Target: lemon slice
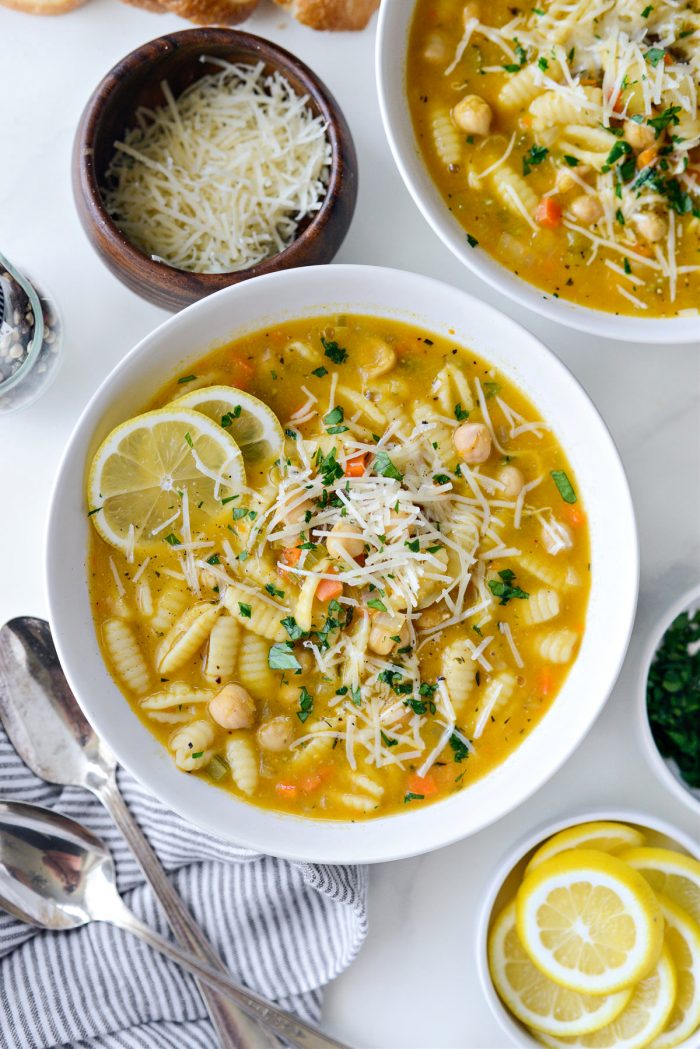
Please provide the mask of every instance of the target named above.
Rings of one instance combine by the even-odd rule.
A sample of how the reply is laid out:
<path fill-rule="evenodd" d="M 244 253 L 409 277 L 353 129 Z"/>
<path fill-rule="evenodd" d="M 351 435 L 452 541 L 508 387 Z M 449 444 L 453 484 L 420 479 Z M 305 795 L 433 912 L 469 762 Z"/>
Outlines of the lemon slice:
<path fill-rule="evenodd" d="M 566 1046 L 582 1047 L 582 1049 L 644 1049 L 652 1044 L 655 1037 L 667 1022 L 673 1008 L 677 985 L 676 976 L 669 952 L 665 947 L 653 971 L 637 984 L 627 1006 L 611 1023 L 596 1031 L 573 1038 L 556 1038 L 540 1032 L 533 1032 L 534 1036 L 546 1045 L 559 1049 Z"/>
<path fill-rule="evenodd" d="M 501 913 L 493 925 L 488 946 L 489 968 L 494 985 L 504 1003 L 517 1018 L 527 1025 L 556 1036 L 571 1036 L 590 1032 L 608 1024 L 624 1009 L 632 995 L 632 988 L 607 996 L 584 995 L 559 986 L 542 974 L 532 962 L 522 946 L 516 929 L 516 909 L 514 900 Z"/>
<path fill-rule="evenodd" d="M 659 900 L 666 923 L 665 944 L 672 958 L 677 978 L 677 994 L 672 1011 L 663 1030 L 650 1044 L 649 1049 L 671 1049 L 687 1039 L 700 1025 L 700 926 L 679 907 L 667 897 L 659 896 Z"/>
<path fill-rule="evenodd" d="M 532 857 L 526 869 L 526 873 L 536 868 L 541 863 L 564 851 L 576 848 L 594 849 L 609 853 L 615 853 L 623 849 L 641 847 L 646 839 L 642 832 L 623 823 L 600 821 L 580 824 L 566 829 L 556 834 L 543 844 Z"/>
<path fill-rule="evenodd" d="M 142 549 L 158 544 L 171 534 L 175 543 L 182 543 L 188 520 L 193 533 L 212 517 L 222 513 L 222 500 L 238 493 L 245 482 L 245 471 L 240 450 L 231 435 L 201 413 L 180 408 L 168 407 L 140 415 L 116 427 L 98 449 L 90 467 L 87 496 L 93 522 L 101 535 L 108 543 L 127 552 L 133 546 Z"/>
<path fill-rule="evenodd" d="M 588 994 L 611 994 L 645 977 L 657 963 L 662 946 L 664 922 L 657 899 L 642 876 L 615 857 L 595 850 L 575 849 L 555 856 L 527 874 L 517 893 L 517 926 L 521 941 L 532 960 L 543 973 L 560 985 Z"/>
<path fill-rule="evenodd" d="M 671 850 L 660 848 L 636 848 L 622 852 L 619 857 L 640 873 L 657 893 L 662 893 L 678 905 L 700 924 L 700 863 L 691 857 Z"/>
<path fill-rule="evenodd" d="M 216 422 L 230 434 L 239 446 L 246 464 L 267 464 L 280 457 L 284 446 L 284 433 L 276 416 L 267 404 L 250 394 L 235 387 L 217 385 L 194 390 L 177 399 L 174 405 L 197 410 Z"/>

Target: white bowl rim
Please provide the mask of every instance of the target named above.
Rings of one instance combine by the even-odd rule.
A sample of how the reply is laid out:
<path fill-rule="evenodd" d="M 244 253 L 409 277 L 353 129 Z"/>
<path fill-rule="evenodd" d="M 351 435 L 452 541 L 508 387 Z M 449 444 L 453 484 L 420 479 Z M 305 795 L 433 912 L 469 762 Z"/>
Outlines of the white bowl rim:
<path fill-rule="evenodd" d="M 667 631 L 674 620 L 683 612 L 695 607 L 700 608 L 700 581 L 679 597 L 659 615 L 648 635 L 639 664 L 638 693 L 638 713 L 644 752 L 650 766 L 665 789 L 669 790 L 695 814 L 700 814 L 700 798 L 696 798 L 686 786 L 674 775 L 658 748 L 649 722 L 646 697 L 648 677 L 652 661 Z"/>
<path fill-rule="evenodd" d="M 508 875 L 524 856 L 533 848 L 558 832 L 580 824 L 597 821 L 610 821 L 635 824 L 658 832 L 672 839 L 684 848 L 696 859 L 700 860 L 700 846 L 685 832 L 661 817 L 636 810 L 604 807 L 599 809 L 576 809 L 568 815 L 544 822 L 537 828 L 527 833 L 501 860 L 489 884 L 489 888 L 480 908 L 476 934 L 476 963 L 482 990 L 492 1012 L 503 1031 L 522 1049 L 542 1049 L 542 1043 L 536 1041 L 527 1034 L 525 1027 L 512 1016 L 499 997 L 490 976 L 487 949 L 489 924 L 497 896 Z M 678 1045 L 677 1049 L 694 1049 L 689 1038 Z"/>
<path fill-rule="evenodd" d="M 109 374 L 85 407 L 67 444 L 55 481 L 47 524 L 46 565 L 50 621 L 59 658 L 72 689 L 87 716 L 127 770 L 168 807 L 202 829 L 231 842 L 293 860 L 336 863 L 385 861 L 416 855 L 450 844 L 483 829 L 523 802 L 550 778 L 584 739 L 608 699 L 624 661 L 634 621 L 639 581 L 639 548 L 632 500 L 619 453 L 596 407 L 564 364 L 524 327 L 461 290 L 428 277 L 400 270 L 358 265 L 337 265 L 297 269 L 266 275 L 222 290 L 168 319 L 140 341 Z M 371 310 L 365 304 L 383 283 L 402 284 L 401 297 L 432 302 L 446 296 L 462 305 L 470 319 L 480 313 L 507 346 L 517 339 L 518 355 L 537 359 L 539 369 L 552 372 L 575 400 L 605 448 L 608 468 L 615 474 L 616 519 L 627 540 L 616 561 L 623 583 L 614 598 L 622 603 L 614 621 L 617 637 L 615 652 L 609 658 L 599 695 L 580 706 L 576 739 L 572 732 L 555 754 L 551 747 L 524 792 L 486 807 L 475 804 L 490 777 L 511 776 L 543 725 L 553 725 L 556 702 L 525 741 L 499 766 L 468 789 L 423 809 L 356 823 L 304 819 L 257 808 L 196 779 L 189 779 L 187 792 L 163 784 L 169 774 L 156 756 L 147 762 L 135 759 L 131 746 L 119 746 L 85 668 L 84 637 L 72 647 L 65 643 L 62 619 L 62 590 L 61 529 L 52 527 L 64 504 L 76 455 L 80 455 L 80 475 L 82 479 L 87 448 L 81 450 L 114 400 L 111 387 L 126 379 L 138 362 L 146 369 L 149 350 L 163 343 L 174 329 L 196 321 L 230 300 L 233 316 L 237 299 L 268 294 L 273 303 L 275 286 L 329 288 L 324 301 L 338 307 L 337 289 L 349 285 L 348 298 L 341 298 L 345 311 L 406 318 L 410 309 L 402 306 L 400 313 L 384 301 Z M 217 805 L 210 791 L 227 798 L 239 821 L 233 828 L 212 813 Z M 259 329 L 265 325 L 265 316 L 248 328 L 233 324 L 231 338 L 242 331 Z M 99 657 L 103 689 L 117 690 Z M 201 345 L 179 362 L 197 360 L 208 351 Z M 172 352 L 161 375 L 173 373 L 178 364 Z M 320 305 L 297 310 L 297 316 L 323 313 Z M 421 317 L 416 324 L 438 331 L 438 325 Z M 134 733 L 148 732 L 133 714 Z M 168 757 L 162 745 L 150 737 L 161 756 Z M 197 804 L 204 796 L 200 788 L 208 788 L 207 804 Z M 467 829 L 460 823 L 459 814 L 470 818 Z M 512 356 L 505 372 L 517 369 Z M 469 796 L 474 803 L 472 812 L 464 799 Z M 455 341 L 468 342 L 458 331 Z M 438 807 L 445 817 L 434 818 Z"/>
<path fill-rule="evenodd" d="M 429 183 L 421 186 L 420 181 L 427 174 L 415 140 L 407 106 L 404 114 L 409 124 L 412 149 L 400 137 L 400 108 L 396 90 L 396 71 L 389 58 L 390 51 L 397 46 L 397 38 L 404 41 L 406 25 L 410 26 L 416 0 L 383 0 L 379 11 L 375 57 L 375 71 L 380 110 L 385 132 L 393 157 L 405 184 L 419 210 L 431 228 L 466 267 L 502 294 L 543 317 L 579 331 L 625 342 L 680 345 L 700 341 L 700 316 L 689 317 L 649 318 L 618 315 L 556 298 L 512 273 L 486 253 L 466 246 L 465 232 L 449 212 L 437 188 L 428 175 Z M 406 103 L 401 66 L 401 102 Z"/>

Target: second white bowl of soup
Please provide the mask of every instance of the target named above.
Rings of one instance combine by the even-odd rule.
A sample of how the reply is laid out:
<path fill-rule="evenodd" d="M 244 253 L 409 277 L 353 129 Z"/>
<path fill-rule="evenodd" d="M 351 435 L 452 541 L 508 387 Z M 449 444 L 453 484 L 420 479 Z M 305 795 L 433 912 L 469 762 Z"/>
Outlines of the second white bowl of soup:
<path fill-rule="evenodd" d="M 635 609 L 638 565 L 634 519 L 626 479 L 611 439 L 591 403 L 567 370 L 529 332 L 455 289 L 416 275 L 367 267 L 339 266 L 274 275 L 219 293 L 166 322 L 128 355 L 96 394 L 73 433 L 57 482 L 49 530 L 48 575 L 52 624 L 62 664 L 88 716 L 124 764 L 164 802 L 204 829 L 272 854 L 331 862 L 386 860 L 434 848 L 489 825 L 540 786 L 580 742 L 609 694 L 624 655 Z"/>
<path fill-rule="evenodd" d="M 432 228 L 463 263 L 502 292 L 536 312 L 580 330 L 629 341 L 684 343 L 698 340 L 700 173 L 700 120 L 697 109 L 697 16 L 669 4 L 608 5 L 585 16 L 568 6 L 547 2 L 517 12 L 506 0 L 414 0 L 385 0 L 381 7 L 377 47 L 377 77 L 385 131 L 403 179 Z"/>

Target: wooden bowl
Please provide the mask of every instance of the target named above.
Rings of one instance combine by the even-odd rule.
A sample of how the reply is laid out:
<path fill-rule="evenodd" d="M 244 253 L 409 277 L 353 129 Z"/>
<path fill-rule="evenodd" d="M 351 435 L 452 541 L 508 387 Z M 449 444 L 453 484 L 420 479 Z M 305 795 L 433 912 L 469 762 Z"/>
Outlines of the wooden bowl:
<path fill-rule="evenodd" d="M 163 35 L 136 49 L 115 65 L 94 91 L 80 119 L 73 150 L 72 171 L 73 189 L 79 216 L 90 241 L 111 271 L 132 290 L 159 306 L 175 311 L 223 288 L 262 274 L 302 266 L 328 263 L 334 258 L 350 226 L 357 198 L 357 160 L 352 137 L 342 111 L 328 89 L 306 65 L 283 48 L 250 34 L 229 29 L 206 27 Z M 265 63 L 267 73 L 279 70 L 299 95 L 309 95 L 309 107 L 326 121 L 332 156 L 328 188 L 319 211 L 301 222 L 295 240 L 283 251 L 244 270 L 217 274 L 189 272 L 152 259 L 129 241 L 106 211 L 99 188 L 114 153 L 114 144 L 133 123 L 138 106 L 156 107 L 166 103 L 160 85 L 166 79 L 176 97 L 194 82 L 215 68 L 199 60 L 203 54 L 233 62 Z"/>

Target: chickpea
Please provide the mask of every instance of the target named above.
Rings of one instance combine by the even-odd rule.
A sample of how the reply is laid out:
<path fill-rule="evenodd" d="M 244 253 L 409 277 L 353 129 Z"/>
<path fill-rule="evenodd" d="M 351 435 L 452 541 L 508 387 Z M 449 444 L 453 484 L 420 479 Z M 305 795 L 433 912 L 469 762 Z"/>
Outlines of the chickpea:
<path fill-rule="evenodd" d="M 301 687 L 301 685 L 288 682 L 280 686 L 276 693 L 276 697 L 283 705 L 291 707 L 298 707 Z"/>
<path fill-rule="evenodd" d="M 254 723 L 256 710 L 254 701 L 246 689 L 240 685 L 231 683 L 226 685 L 211 701 L 209 705 L 209 712 L 214 721 L 222 727 L 228 730 L 250 728 Z"/>
<path fill-rule="evenodd" d="M 302 651 L 294 653 L 302 669 L 303 673 L 308 674 L 316 665 L 313 654 L 307 649 L 302 649 Z"/>
<path fill-rule="evenodd" d="M 454 122 L 459 129 L 469 134 L 484 136 L 489 134 L 493 114 L 490 105 L 479 96 L 471 94 L 464 97 L 456 104 L 452 111 L 452 117 Z"/>
<path fill-rule="evenodd" d="M 646 211 L 638 214 L 634 216 L 633 221 L 638 232 L 644 239 L 651 243 L 659 242 L 666 237 L 668 228 L 665 219 L 654 212 Z"/>
<path fill-rule="evenodd" d="M 362 371 L 365 378 L 370 379 L 377 378 L 386 374 L 392 370 L 396 364 L 397 356 L 393 348 L 383 339 L 377 337 L 369 340 L 366 345 L 368 350 L 367 363 L 362 366 Z"/>
<path fill-rule="evenodd" d="M 446 40 L 440 33 L 432 33 L 426 41 L 423 51 L 423 57 L 429 63 L 435 65 L 445 62 L 448 58 L 448 49 Z"/>
<path fill-rule="evenodd" d="M 567 166 L 558 168 L 556 173 L 555 186 L 558 192 L 563 193 L 569 192 L 580 185 L 572 173 L 571 168 Z M 590 169 L 587 165 L 578 165 L 575 170 L 578 176 L 583 177 L 588 174 Z"/>
<path fill-rule="evenodd" d="M 498 490 L 497 496 L 506 499 L 516 499 L 525 484 L 523 473 L 516 467 L 511 465 L 506 465 L 499 471 L 497 479 L 504 485 L 504 488 Z"/>
<path fill-rule="evenodd" d="M 468 0 L 468 2 L 464 4 L 462 16 L 465 28 L 467 24 L 471 19 L 479 19 L 480 15 L 480 6 L 477 0 Z"/>
<path fill-rule="evenodd" d="M 453 440 L 456 451 L 463 460 L 468 463 L 483 463 L 489 458 L 492 448 L 492 441 L 490 431 L 484 423 L 463 423 L 454 431 Z"/>
<path fill-rule="evenodd" d="M 655 141 L 655 133 L 654 129 L 646 124 L 634 122 L 636 121 L 626 120 L 623 126 L 623 133 L 626 140 L 632 147 L 636 151 L 641 151 L 653 145 Z"/>
<path fill-rule="evenodd" d="M 393 650 L 397 643 L 394 638 L 399 636 L 399 644 L 405 645 L 408 641 L 408 628 L 405 615 L 400 614 L 380 613 L 373 619 L 367 646 L 378 655 L 387 655 Z"/>
<path fill-rule="evenodd" d="M 291 717 L 285 716 L 277 716 L 262 724 L 257 731 L 257 739 L 260 746 L 265 750 L 279 752 L 288 749 L 294 738 L 294 728 Z"/>
<path fill-rule="evenodd" d="M 355 526 L 349 523 L 346 518 L 335 523 L 326 539 L 326 549 L 331 557 L 346 561 L 347 557 L 354 558 L 365 552 L 365 542 Z"/>
<path fill-rule="evenodd" d="M 598 221 L 603 216 L 603 208 L 596 196 L 589 194 L 581 194 L 574 199 L 569 206 L 572 213 L 577 220 L 585 225 L 590 225 Z"/>

